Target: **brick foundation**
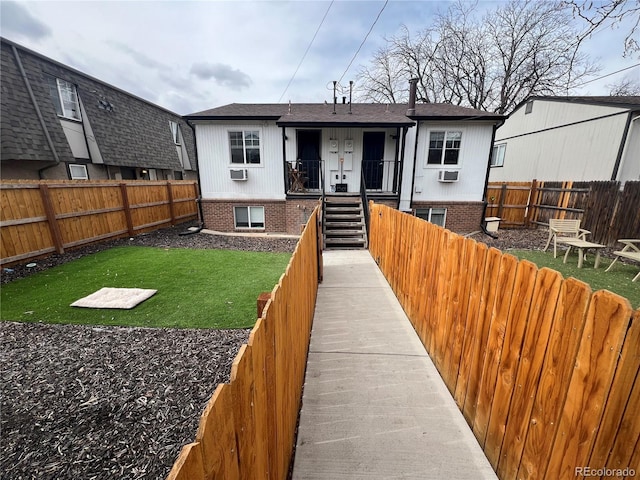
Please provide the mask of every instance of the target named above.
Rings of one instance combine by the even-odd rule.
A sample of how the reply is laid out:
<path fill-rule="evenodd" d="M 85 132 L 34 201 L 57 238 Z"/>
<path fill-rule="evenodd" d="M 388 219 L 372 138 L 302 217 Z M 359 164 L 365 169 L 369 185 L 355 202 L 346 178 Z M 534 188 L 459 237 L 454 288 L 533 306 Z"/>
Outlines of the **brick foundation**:
<path fill-rule="evenodd" d="M 297 199 L 277 201 L 271 200 L 243 200 L 239 201 L 223 200 L 210 200 L 202 199 L 202 206 L 205 228 L 223 232 L 258 232 L 279 233 L 300 234 L 304 225 L 315 207 L 319 202 L 313 199 Z M 257 229 L 235 228 L 233 208 L 237 206 L 263 206 L 265 211 L 265 229 Z"/>
<path fill-rule="evenodd" d="M 483 202 L 458 202 L 454 203 L 446 202 L 427 202 L 421 203 L 413 202 L 412 207 L 413 211 L 418 208 L 447 208 L 445 229 L 446 228 L 456 233 L 464 234 L 480 230 L 480 225 L 482 220 L 483 206 Z"/>

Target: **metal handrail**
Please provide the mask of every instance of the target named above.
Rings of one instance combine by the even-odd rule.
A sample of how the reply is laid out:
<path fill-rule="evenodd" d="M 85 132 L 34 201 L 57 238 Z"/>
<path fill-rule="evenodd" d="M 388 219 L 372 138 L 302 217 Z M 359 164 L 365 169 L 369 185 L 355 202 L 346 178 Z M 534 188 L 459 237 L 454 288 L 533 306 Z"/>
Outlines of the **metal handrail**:
<path fill-rule="evenodd" d="M 364 215 L 366 232 L 367 236 L 367 241 L 369 237 L 369 222 L 370 224 L 369 215 L 370 217 L 369 208 L 367 194 L 366 183 L 365 178 L 364 169 L 361 169 L 361 176 L 360 195 L 363 206 L 363 211 Z"/>

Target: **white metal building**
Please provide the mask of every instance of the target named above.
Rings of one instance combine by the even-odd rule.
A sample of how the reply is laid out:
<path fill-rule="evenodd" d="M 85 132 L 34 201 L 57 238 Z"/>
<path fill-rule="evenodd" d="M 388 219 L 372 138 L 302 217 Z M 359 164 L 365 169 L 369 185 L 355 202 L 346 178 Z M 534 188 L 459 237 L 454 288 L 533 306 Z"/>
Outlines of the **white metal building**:
<path fill-rule="evenodd" d="M 496 132 L 490 177 L 490 182 L 513 181 L 530 181 L 534 179 L 545 181 L 587 181 L 610 180 L 619 181 L 640 180 L 640 96 L 611 97 L 532 97 L 521 103 Z"/>

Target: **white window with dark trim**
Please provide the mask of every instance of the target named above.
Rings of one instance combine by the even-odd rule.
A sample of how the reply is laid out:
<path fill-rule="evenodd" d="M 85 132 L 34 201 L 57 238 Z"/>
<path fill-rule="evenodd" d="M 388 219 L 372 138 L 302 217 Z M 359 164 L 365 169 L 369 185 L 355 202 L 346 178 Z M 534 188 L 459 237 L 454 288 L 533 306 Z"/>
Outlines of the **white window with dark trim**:
<path fill-rule="evenodd" d="M 172 134 L 172 138 L 175 145 L 181 145 L 182 141 L 181 143 L 180 127 L 178 123 L 171 121 L 169 121 Z"/>
<path fill-rule="evenodd" d="M 427 161 L 427 165 L 458 165 L 462 135 L 462 131 L 431 131 L 429 138 L 429 147 Z"/>
<path fill-rule="evenodd" d="M 502 167 L 504 164 L 504 160 L 506 149 L 507 143 L 502 143 L 504 144 L 500 144 L 493 146 L 492 153 L 490 165 L 492 167 Z"/>
<path fill-rule="evenodd" d="M 446 220 L 446 216 L 447 208 L 433 208 L 416 208 L 416 216 L 422 219 L 445 228 Z"/>
<path fill-rule="evenodd" d="M 69 172 L 71 180 L 87 180 L 89 179 L 87 170 L 86 165 L 80 164 L 69 164 Z"/>
<path fill-rule="evenodd" d="M 231 162 L 233 164 L 261 164 L 260 141 L 260 132 L 256 130 L 248 130 L 246 131 L 229 131 L 229 139 Z"/>
<path fill-rule="evenodd" d="M 234 217 L 235 227 L 238 228 L 263 229 L 265 226 L 265 222 L 264 207 L 260 206 L 236 206 L 234 209 Z"/>
<path fill-rule="evenodd" d="M 81 121 L 81 117 L 76 86 L 71 83 L 61 79 L 46 75 L 47 80 L 49 87 L 50 94 L 58 115 L 65 118 Z"/>

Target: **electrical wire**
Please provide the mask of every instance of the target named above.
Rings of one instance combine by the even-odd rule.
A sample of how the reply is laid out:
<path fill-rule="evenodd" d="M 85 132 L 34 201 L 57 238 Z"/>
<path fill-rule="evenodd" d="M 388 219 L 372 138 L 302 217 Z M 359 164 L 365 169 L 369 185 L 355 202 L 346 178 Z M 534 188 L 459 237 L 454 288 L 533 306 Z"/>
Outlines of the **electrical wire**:
<path fill-rule="evenodd" d="M 640 62 L 636 64 L 607 74 L 588 81 L 582 83 L 578 85 L 573 86 L 572 88 L 580 87 L 588 84 L 608 77 L 636 67 L 640 66 Z"/>
<path fill-rule="evenodd" d="M 309 51 L 315 39 L 327 16 L 335 0 L 332 0 L 327 9 L 311 40 L 300 61 L 292 76 L 279 99 L 277 103 L 280 103 L 286 92 L 290 86 L 296 75 L 298 71 L 305 59 L 307 54 Z"/>
<path fill-rule="evenodd" d="M 338 85 L 344 77 L 363 46 L 374 27 L 387 5 L 389 0 L 385 0 L 385 2 L 378 14 L 376 18 L 364 38 L 344 72 L 338 81 Z"/>

